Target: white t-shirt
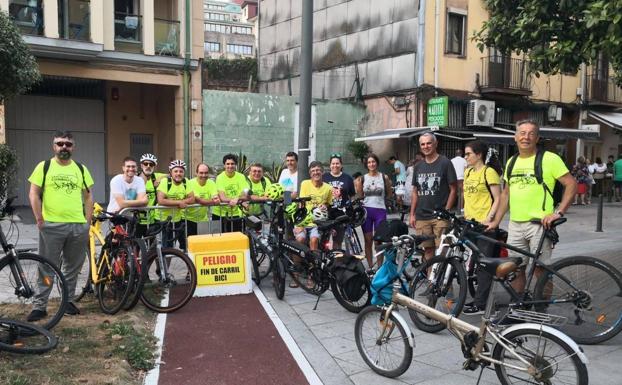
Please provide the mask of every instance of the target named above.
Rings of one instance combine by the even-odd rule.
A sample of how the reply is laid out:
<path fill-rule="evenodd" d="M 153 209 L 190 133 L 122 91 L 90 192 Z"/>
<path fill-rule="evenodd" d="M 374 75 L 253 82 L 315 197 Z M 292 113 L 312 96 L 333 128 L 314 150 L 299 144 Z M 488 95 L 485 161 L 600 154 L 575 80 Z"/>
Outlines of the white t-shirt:
<path fill-rule="evenodd" d="M 114 196 L 117 195 L 122 195 L 127 200 L 132 200 L 137 199 L 138 195 L 146 193 L 145 184 L 144 180 L 136 175 L 130 183 L 125 182 L 123 174 L 119 174 L 112 178 L 110 182 L 110 200 L 106 211 L 111 212 L 117 212 L 120 208 Z"/>
<path fill-rule="evenodd" d="M 297 192 L 298 185 L 297 180 L 298 175 L 297 171 L 292 174 L 288 168 L 283 169 L 279 178 L 278 183 L 282 185 L 285 191 Z"/>
<path fill-rule="evenodd" d="M 464 178 L 464 173 L 466 166 L 467 168 L 467 163 L 465 159 L 463 157 L 457 156 L 453 158 L 452 157 L 451 161 L 455 170 L 457 180 L 463 180 Z"/>

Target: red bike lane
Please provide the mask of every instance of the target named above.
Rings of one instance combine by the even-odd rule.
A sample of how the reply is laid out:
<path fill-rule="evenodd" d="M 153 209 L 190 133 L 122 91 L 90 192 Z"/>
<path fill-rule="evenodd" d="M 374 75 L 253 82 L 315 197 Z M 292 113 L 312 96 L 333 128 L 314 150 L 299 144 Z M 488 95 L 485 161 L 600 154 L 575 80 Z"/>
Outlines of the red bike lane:
<path fill-rule="evenodd" d="M 207 384 L 308 384 L 308 381 L 277 329 L 254 293 L 245 295 L 193 298 L 188 304 L 178 311 L 167 315 L 164 336 L 158 385 Z"/>

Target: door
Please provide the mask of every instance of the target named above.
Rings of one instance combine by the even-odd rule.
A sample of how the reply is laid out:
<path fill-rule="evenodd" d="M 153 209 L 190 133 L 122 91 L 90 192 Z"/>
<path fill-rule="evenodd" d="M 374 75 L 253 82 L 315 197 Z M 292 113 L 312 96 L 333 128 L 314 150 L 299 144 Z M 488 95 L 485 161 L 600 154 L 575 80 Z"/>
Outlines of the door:
<path fill-rule="evenodd" d="M 105 165 L 104 103 L 100 100 L 63 97 L 23 95 L 7 101 L 6 111 L 7 143 L 16 151 L 19 161 L 17 195 L 16 205 L 29 205 L 28 196 L 30 185 L 27 180 L 36 165 L 41 161 L 49 159 L 53 156 L 52 147 L 52 141 L 54 132 L 59 129 L 72 131 L 76 145 L 73 158 L 87 167 L 95 182 L 92 190 L 95 201 L 104 202 L 108 199 L 105 195 L 107 183 Z"/>
<path fill-rule="evenodd" d="M 496 88 L 509 88 L 511 79 L 510 72 L 510 58 L 493 48 L 490 48 L 490 53 L 488 65 L 488 71 L 489 87 Z"/>

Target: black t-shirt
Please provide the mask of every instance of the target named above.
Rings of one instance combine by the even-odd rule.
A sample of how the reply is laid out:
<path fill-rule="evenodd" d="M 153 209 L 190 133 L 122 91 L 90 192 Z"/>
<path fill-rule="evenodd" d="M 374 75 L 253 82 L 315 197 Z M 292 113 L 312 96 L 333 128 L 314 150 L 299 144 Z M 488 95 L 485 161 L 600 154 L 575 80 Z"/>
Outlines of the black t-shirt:
<path fill-rule="evenodd" d="M 416 220 L 425 220 L 434 219 L 433 211 L 438 208 L 445 208 L 449 195 L 449 184 L 456 183 L 457 179 L 456 174 L 451 161 L 441 154 L 433 163 L 428 163 L 424 161 L 419 162 L 414 166 L 412 184 L 417 190 L 418 197 L 415 212 Z"/>
<path fill-rule="evenodd" d="M 354 183 L 352 177 L 347 174 L 343 173 L 339 176 L 335 177 L 328 172 L 323 174 L 322 180 L 332 186 L 333 200 L 332 207 L 338 208 L 342 208 L 349 202 L 350 198 L 355 195 Z"/>

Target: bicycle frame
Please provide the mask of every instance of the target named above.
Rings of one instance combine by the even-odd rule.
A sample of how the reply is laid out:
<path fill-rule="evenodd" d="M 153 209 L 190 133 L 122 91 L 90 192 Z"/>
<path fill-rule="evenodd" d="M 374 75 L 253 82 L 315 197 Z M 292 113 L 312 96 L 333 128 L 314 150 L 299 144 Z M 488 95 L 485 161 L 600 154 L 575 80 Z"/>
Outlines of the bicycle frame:
<path fill-rule="evenodd" d="M 0 244 L 5 254 L 5 255 L 2 259 L 8 258 L 10 270 L 19 292 L 15 294 L 25 298 L 30 298 L 34 293 L 34 289 L 29 284 L 27 279 L 25 279 L 25 274 L 20 263 L 17 252 L 13 244 L 9 244 L 2 228 L 0 226 Z"/>

